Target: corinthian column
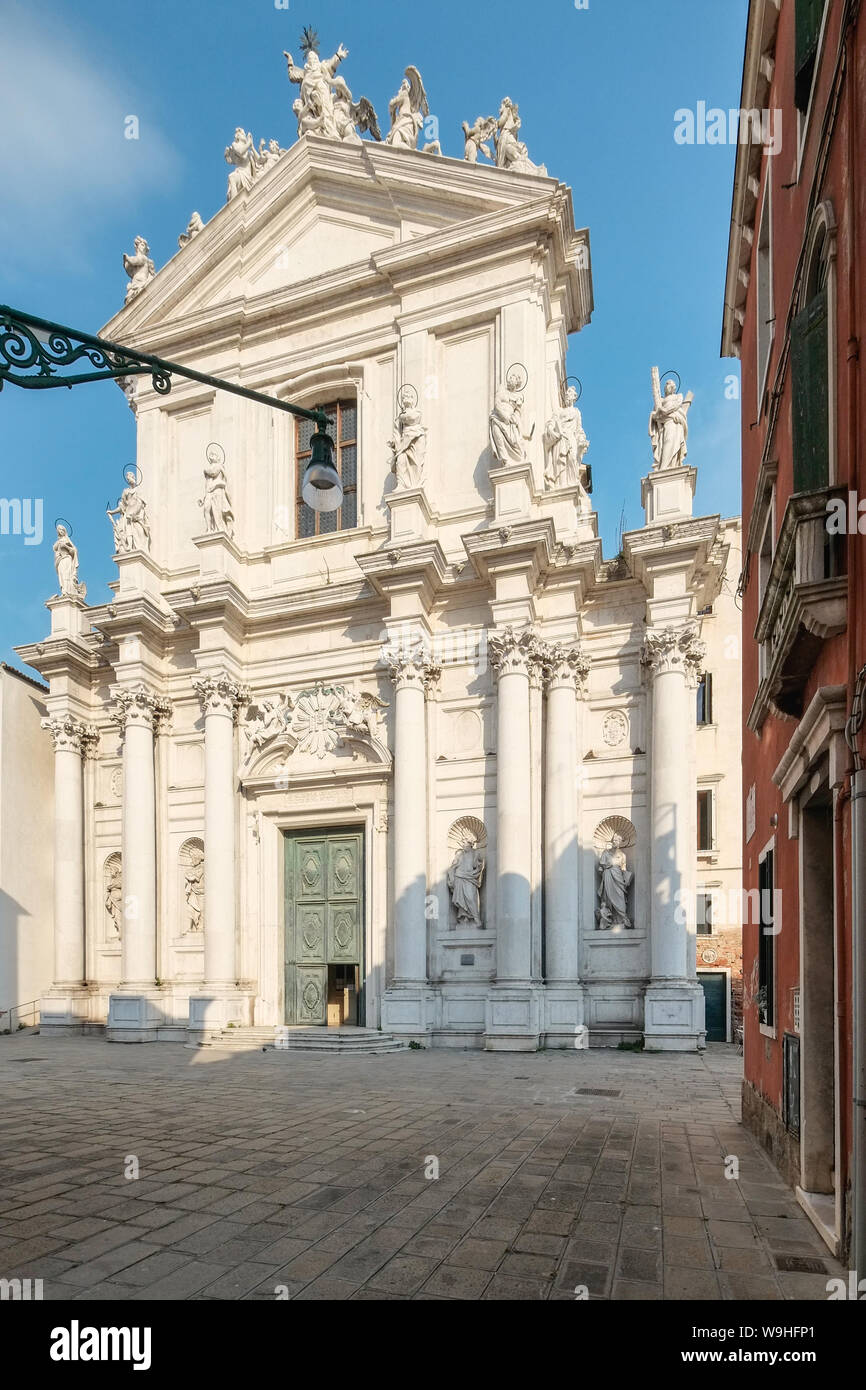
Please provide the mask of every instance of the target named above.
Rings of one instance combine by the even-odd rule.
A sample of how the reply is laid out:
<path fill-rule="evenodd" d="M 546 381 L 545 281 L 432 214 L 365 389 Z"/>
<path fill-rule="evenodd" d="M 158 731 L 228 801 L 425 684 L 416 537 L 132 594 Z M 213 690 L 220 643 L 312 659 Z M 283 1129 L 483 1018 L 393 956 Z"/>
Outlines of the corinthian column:
<path fill-rule="evenodd" d="M 225 672 L 208 675 L 193 683 L 203 711 L 205 727 L 205 755 L 204 970 L 207 987 L 235 989 L 237 976 L 235 949 L 236 872 L 234 730 L 239 706 L 250 701 L 250 691 Z"/>
<path fill-rule="evenodd" d="M 694 623 L 647 632 L 641 659 L 652 687 L 652 722 L 650 776 L 651 879 L 651 946 L 652 978 L 645 998 L 645 1032 L 655 1047 L 670 1050 L 694 1050 L 705 1042 L 703 992 L 697 981 L 694 954 L 694 878 L 696 854 L 694 806 L 696 791 L 694 771 L 695 714 L 693 693 L 705 652 Z"/>
<path fill-rule="evenodd" d="M 497 895 L 496 993 L 488 999 L 485 1047 L 491 1050 L 535 1050 L 539 1036 L 538 990 L 532 990 L 531 929 L 531 876 L 532 870 L 530 720 L 529 671 L 543 660 L 544 650 L 532 629 L 506 627 L 489 638 L 490 660 L 498 680 L 497 721 Z"/>
<path fill-rule="evenodd" d="M 98 736 L 97 731 L 68 714 L 45 717 L 41 726 L 51 734 L 55 753 L 54 866 L 54 981 L 49 1000 L 43 1011 L 43 1031 L 76 1027 L 86 1021 L 87 1011 L 80 998 L 76 1001 L 75 994 L 83 991 L 86 977 L 85 924 L 84 811 L 82 760 L 89 746 Z"/>
<path fill-rule="evenodd" d="M 156 951 L 157 929 L 156 894 L 156 842 L 154 736 L 161 720 L 171 713 L 171 705 L 142 684 L 134 688 L 121 688 L 115 692 L 115 710 L 112 716 L 123 732 L 122 860 L 123 904 L 120 993 L 111 996 L 109 1010 L 109 1038 L 139 1040 L 152 1033 L 161 1021 L 148 1005 L 147 996 L 156 990 Z"/>
<path fill-rule="evenodd" d="M 579 986 L 578 937 L 579 898 L 578 893 L 579 852 L 577 779 L 578 775 L 577 698 L 589 671 L 589 662 L 579 649 L 558 644 L 548 647 L 545 666 L 548 693 L 545 753 L 545 979 L 547 987 L 545 1028 L 548 1045 L 554 1045 L 558 1037 L 563 1046 L 574 1045 L 576 1026 L 582 1023 L 582 993 Z"/>
<path fill-rule="evenodd" d="M 426 1014 L 429 991 L 427 973 L 427 772 L 425 699 L 430 686 L 438 677 L 440 668 L 432 663 L 422 639 L 403 644 L 393 643 L 384 653 L 395 689 L 393 780 L 393 886 L 394 980 L 383 1001 L 383 1025 L 404 1035 L 419 1036 L 427 1032 L 429 1024 Z"/>

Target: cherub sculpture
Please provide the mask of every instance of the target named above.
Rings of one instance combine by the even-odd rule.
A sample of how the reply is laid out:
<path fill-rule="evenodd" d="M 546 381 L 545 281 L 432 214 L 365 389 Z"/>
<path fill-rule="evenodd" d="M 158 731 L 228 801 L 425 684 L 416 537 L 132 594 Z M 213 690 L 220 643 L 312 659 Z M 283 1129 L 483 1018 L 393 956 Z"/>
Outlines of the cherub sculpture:
<path fill-rule="evenodd" d="M 355 736 L 376 741 L 379 737 L 380 711 L 387 708 L 387 704 L 376 695 L 363 691 L 357 694 L 348 690 L 341 699 L 340 711 L 348 731 Z"/>
<path fill-rule="evenodd" d="M 462 122 L 462 129 L 464 133 L 465 143 L 464 160 L 471 163 L 477 163 L 479 152 L 483 154 L 490 160 L 494 161 L 494 153 L 491 146 L 496 130 L 496 119 L 492 117 L 483 117 L 479 116 L 471 128 L 466 121 Z"/>

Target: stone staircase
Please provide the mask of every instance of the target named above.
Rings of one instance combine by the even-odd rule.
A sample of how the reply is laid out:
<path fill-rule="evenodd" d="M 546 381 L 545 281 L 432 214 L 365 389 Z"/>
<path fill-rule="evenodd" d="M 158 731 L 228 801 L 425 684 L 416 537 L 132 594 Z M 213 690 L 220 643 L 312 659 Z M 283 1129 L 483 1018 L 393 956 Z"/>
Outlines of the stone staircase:
<path fill-rule="evenodd" d="M 407 1045 L 391 1034 L 372 1029 L 345 1025 L 341 1027 L 269 1026 L 265 1027 L 227 1028 L 207 1034 L 199 1040 L 186 1044 L 191 1047 L 204 1047 L 239 1051 L 264 1050 L 313 1052 L 344 1056 L 388 1053 L 406 1049 Z"/>

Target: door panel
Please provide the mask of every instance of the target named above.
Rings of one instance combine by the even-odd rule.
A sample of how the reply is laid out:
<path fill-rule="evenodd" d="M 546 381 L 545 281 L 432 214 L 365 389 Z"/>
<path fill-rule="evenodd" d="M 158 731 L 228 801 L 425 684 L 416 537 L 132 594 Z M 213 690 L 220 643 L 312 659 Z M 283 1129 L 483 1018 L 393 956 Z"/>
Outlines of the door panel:
<path fill-rule="evenodd" d="M 707 1041 L 726 1041 L 727 1035 L 727 976 L 721 972 L 704 972 L 699 977 L 705 993 L 705 1017 Z"/>
<path fill-rule="evenodd" d="M 329 965 L 356 965 L 362 990 L 364 973 L 363 903 L 364 843 L 362 830 L 287 834 L 285 842 L 285 1013 L 287 1024 L 325 1024 L 327 1020 Z"/>

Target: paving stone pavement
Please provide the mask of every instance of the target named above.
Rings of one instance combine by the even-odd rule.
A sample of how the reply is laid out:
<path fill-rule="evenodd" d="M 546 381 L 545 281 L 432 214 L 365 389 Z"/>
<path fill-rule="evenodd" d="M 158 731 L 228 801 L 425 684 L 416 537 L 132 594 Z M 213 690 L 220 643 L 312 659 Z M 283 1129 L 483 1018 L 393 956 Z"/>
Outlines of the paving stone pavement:
<path fill-rule="evenodd" d="M 581 1286 L 600 1299 L 826 1299 L 826 1280 L 843 1273 L 738 1117 L 742 1058 L 730 1046 L 712 1045 L 705 1054 L 676 1056 L 603 1050 L 514 1054 L 420 1050 L 349 1058 L 280 1052 L 191 1051 L 179 1044 L 121 1045 L 81 1038 L 58 1040 L 23 1033 L 0 1039 L 0 1276 L 42 1278 L 45 1298 L 82 1300 L 291 1299 L 574 1299 Z M 825 1273 L 782 1273 L 776 1256 L 817 1257 Z M 739 1180 L 725 1179 L 725 1157 L 739 1160 Z"/>

